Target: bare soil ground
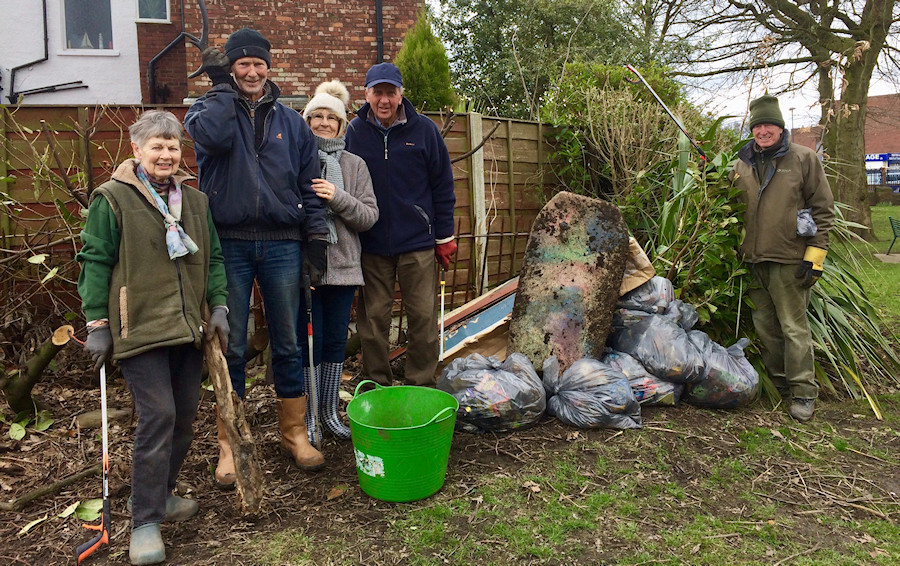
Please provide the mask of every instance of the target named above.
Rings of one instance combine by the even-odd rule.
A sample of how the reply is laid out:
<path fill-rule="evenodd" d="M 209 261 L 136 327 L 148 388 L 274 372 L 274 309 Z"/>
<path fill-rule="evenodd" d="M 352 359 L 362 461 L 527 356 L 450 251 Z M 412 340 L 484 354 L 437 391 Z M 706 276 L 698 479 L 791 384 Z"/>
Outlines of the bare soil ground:
<path fill-rule="evenodd" d="M 558 493 L 548 490 L 526 503 L 540 505 L 543 498 L 580 498 L 587 489 L 614 490 L 625 474 L 639 474 L 647 484 L 675 482 L 686 494 L 678 503 L 686 512 L 697 509 L 735 523 L 760 521 L 746 505 L 715 490 L 716 463 L 739 462 L 745 467 L 750 491 L 772 504 L 772 521 L 789 520 L 797 536 L 811 548 L 833 549 L 839 555 L 847 545 L 858 544 L 820 518 L 879 520 L 894 524 L 900 517 L 900 483 L 896 455 L 900 453 L 900 434 L 861 405 L 825 400 L 816 414 L 815 430 L 792 422 L 782 410 L 761 404 L 731 412 L 702 410 L 687 406 L 643 409 L 644 427 L 641 431 L 575 430 L 549 417 L 536 427 L 508 434 L 455 434 L 445 486 L 435 497 L 411 504 L 391 504 L 371 499 L 358 487 L 351 443 L 325 439 L 326 470 L 312 474 L 299 472 L 279 451 L 275 405 L 271 388 L 256 385 L 248 393 L 247 412 L 266 475 L 266 501 L 262 515 L 253 522 L 243 520 L 236 510 L 236 494 L 215 489 L 211 474 L 217 455 L 212 394 L 202 400 L 193 448 L 182 472 L 179 491 L 200 501 L 201 513 L 184 524 L 163 526 L 169 564 L 263 564 L 252 541 L 298 530 L 323 548 L 340 544 L 339 553 L 312 559 L 315 564 L 409 564 L 411 550 L 391 526 L 399 516 L 437 503 L 471 499 L 482 477 L 539 475 L 554 458 L 569 458 L 589 481 L 580 493 Z M 100 430 L 77 430 L 74 416 L 99 407 L 99 391 L 64 377 L 40 386 L 36 393 L 49 404 L 56 423 L 44 433 L 31 431 L 22 441 L 0 438 L 0 500 L 7 501 L 101 462 Z M 0 514 L 0 563 L 36 565 L 71 564 L 75 547 L 93 536 L 73 517 L 56 517 L 72 502 L 100 497 L 100 476 L 93 476 L 29 504 L 21 511 Z M 648 496 L 647 508 L 628 518 L 611 516 L 602 528 L 574 530 L 576 554 L 554 558 L 510 559 L 510 563 L 573 564 L 627 563 L 640 549 L 640 538 L 664 536 L 666 531 L 683 527 L 689 520 L 662 511 L 663 504 Z M 87 563 L 127 564 L 130 517 L 125 507 L 129 492 L 133 419 L 112 424 L 110 440 L 111 463 L 112 541 Z M 782 435 L 788 451 L 777 454 L 754 453 L 747 444 L 760 430 Z M 130 408 L 132 402 L 121 378 L 109 383 L 110 408 Z M 469 537 L 471 523 L 458 517 L 444 525 L 448 536 Z M 642 534 L 637 540 L 615 535 L 614 524 L 631 521 Z M 832 465 L 825 470 L 807 461 L 803 454 L 820 455 L 825 449 Z M 437 547 L 429 563 L 461 563 Z M 859 439 L 842 450 L 833 450 L 834 438 Z M 46 515 L 47 519 L 20 536 L 23 526 Z M 612 470 L 597 469 L 598 456 L 614 464 Z M 889 402 L 881 408 L 894 415 L 900 407 Z M 774 557 L 760 557 L 760 563 L 776 563 Z M 352 391 L 356 379 L 343 387 Z M 481 543 L 495 544 L 488 536 Z"/>

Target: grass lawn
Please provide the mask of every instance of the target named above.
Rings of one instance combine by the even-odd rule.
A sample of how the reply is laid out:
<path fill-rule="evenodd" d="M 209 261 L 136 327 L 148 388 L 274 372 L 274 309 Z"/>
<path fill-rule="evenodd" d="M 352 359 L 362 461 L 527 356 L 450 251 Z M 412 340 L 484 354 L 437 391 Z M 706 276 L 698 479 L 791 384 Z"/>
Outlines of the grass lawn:
<path fill-rule="evenodd" d="M 851 247 L 856 250 L 856 256 L 860 261 L 860 273 L 867 293 L 874 306 L 880 310 L 882 316 L 895 338 L 900 336 L 900 263 L 885 263 L 874 257 L 875 253 L 884 254 L 893 238 L 888 217 L 900 218 L 900 206 L 880 205 L 871 208 L 874 234 L 877 241 L 871 243 L 837 244 Z M 891 255 L 900 254 L 900 242 L 894 244 Z"/>

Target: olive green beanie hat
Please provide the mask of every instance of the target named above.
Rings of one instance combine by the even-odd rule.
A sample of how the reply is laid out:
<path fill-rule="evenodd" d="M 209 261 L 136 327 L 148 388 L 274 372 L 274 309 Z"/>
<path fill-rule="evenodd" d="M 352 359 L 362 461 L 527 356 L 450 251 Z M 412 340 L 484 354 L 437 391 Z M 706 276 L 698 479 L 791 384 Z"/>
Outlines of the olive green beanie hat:
<path fill-rule="evenodd" d="M 783 129 L 786 126 L 779 107 L 778 99 L 771 95 L 766 94 L 755 100 L 750 103 L 750 113 L 749 128 L 752 129 L 755 125 L 767 123 L 776 125 Z"/>

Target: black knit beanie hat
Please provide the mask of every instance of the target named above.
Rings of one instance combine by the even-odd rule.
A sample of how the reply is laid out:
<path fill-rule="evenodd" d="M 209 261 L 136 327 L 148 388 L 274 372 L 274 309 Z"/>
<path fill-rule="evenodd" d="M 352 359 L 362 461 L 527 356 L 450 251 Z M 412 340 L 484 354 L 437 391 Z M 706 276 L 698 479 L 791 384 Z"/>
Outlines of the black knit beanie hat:
<path fill-rule="evenodd" d="M 765 123 L 772 124 L 784 129 L 785 123 L 780 110 L 777 98 L 771 95 L 766 94 L 755 100 L 750 103 L 750 113 L 749 128 L 752 129 L 756 125 Z"/>
<path fill-rule="evenodd" d="M 225 54 L 232 64 L 237 60 L 243 57 L 257 57 L 262 59 L 266 62 L 267 67 L 271 67 L 270 42 L 261 35 L 258 31 L 248 28 L 243 28 L 232 33 L 226 42 L 225 47 Z"/>

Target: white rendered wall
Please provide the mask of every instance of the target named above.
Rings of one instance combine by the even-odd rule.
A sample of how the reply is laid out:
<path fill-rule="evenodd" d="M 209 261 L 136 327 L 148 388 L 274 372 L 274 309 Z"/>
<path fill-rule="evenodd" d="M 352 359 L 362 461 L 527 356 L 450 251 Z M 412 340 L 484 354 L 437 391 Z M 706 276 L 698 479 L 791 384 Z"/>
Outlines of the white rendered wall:
<path fill-rule="evenodd" d="M 77 105 L 118 104 L 139 105 L 141 101 L 140 76 L 136 22 L 136 0 L 110 0 L 114 47 L 110 50 L 66 50 L 63 36 L 63 0 L 47 0 L 48 42 L 48 60 L 17 70 L 14 89 L 18 92 L 81 80 L 88 87 L 27 95 L 22 99 L 22 105 Z M 0 103 L 9 105 L 11 69 L 44 57 L 42 0 L 0 0 L 0 88 Z"/>

